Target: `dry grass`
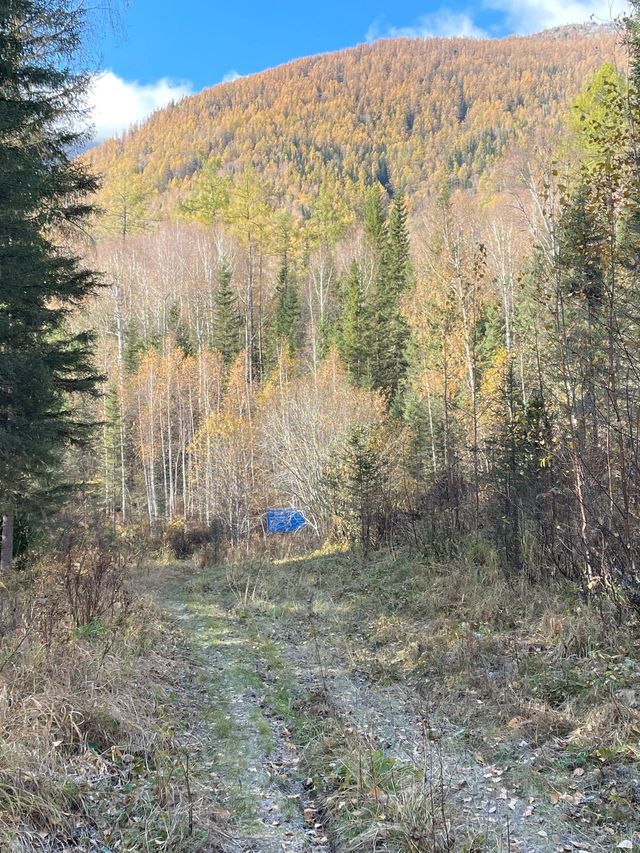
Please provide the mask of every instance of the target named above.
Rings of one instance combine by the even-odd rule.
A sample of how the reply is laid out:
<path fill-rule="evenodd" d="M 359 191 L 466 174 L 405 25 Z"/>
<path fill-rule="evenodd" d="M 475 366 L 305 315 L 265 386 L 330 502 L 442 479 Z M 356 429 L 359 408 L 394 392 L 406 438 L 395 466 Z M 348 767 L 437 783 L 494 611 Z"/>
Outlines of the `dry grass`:
<path fill-rule="evenodd" d="M 634 626 L 618 628 L 576 598 L 575 589 L 508 582 L 485 554 L 450 566 L 382 555 L 366 561 L 345 552 L 324 551 L 308 557 L 271 562 L 264 559 L 243 560 L 197 574 L 169 564 L 146 574 L 128 563 L 98 561 L 99 583 L 93 575 L 91 559 L 42 564 L 38 571 L 18 573 L 5 586 L 0 607 L 0 851 L 53 851 L 97 849 L 191 851 L 210 849 L 220 836 L 205 804 L 207 780 L 198 777 L 198 756 L 203 748 L 193 687 L 202 675 L 177 631 L 138 589 L 157 590 L 180 583 L 191 597 L 217 596 L 246 632 L 294 644 L 311 633 L 316 637 L 321 691 L 300 701 L 295 672 L 290 673 L 291 685 L 269 698 L 277 712 L 289 719 L 318 792 L 318 803 L 338 845 L 355 852 L 375 849 L 413 853 L 481 848 L 484 844 L 461 822 L 438 761 L 438 746 L 427 735 L 420 751 L 429 763 L 393 759 L 349 719 L 324 685 L 323 645 L 342 658 L 356 682 L 397 685 L 429 707 L 435 727 L 463 733 L 460 745 L 491 763 L 512 759 L 526 742 L 539 785 L 588 792 L 596 820 L 618 826 L 633 824 L 635 777 L 629 771 L 638 760 L 640 679 L 639 648 Z M 187 755 L 191 760 L 191 779 L 186 783 Z M 587 808 L 578 817 L 591 819 Z"/>
<path fill-rule="evenodd" d="M 100 615 L 78 626 L 75 610 L 65 593 L 65 565 L 48 560 L 46 564 L 5 579 L 3 594 L 3 630 L 0 657 L 0 851 L 53 851 L 106 849 L 183 851 L 201 849 L 189 825 L 199 798 L 188 790 L 185 774 L 186 753 L 198 745 L 176 733 L 183 680 L 190 665 L 176 635 L 150 600 L 136 594 L 142 580 L 139 574 L 122 572 L 117 585 L 107 584 L 94 602 Z M 76 592 L 87 582 L 95 595 L 87 563 L 85 577 Z M 199 825 L 208 826 L 204 816 Z"/>
<path fill-rule="evenodd" d="M 446 708 L 448 716 L 469 724 L 485 715 L 484 737 L 494 722 L 498 729 L 525 727 L 538 745 L 559 734 L 585 737 L 598 708 L 625 708 L 632 738 L 640 696 L 640 642 L 637 625 L 616 626 L 614 616 L 581 601 L 576 589 L 564 584 L 532 586 L 523 579 L 506 579 L 489 555 L 472 553 L 475 558 L 453 564 L 432 564 L 401 556 L 396 558 L 380 555 L 364 562 L 352 553 L 324 551 L 295 560 L 238 562 L 223 569 L 238 612 L 254 612 L 276 618 L 307 620 L 310 600 L 326 630 L 345 641 L 355 670 L 374 680 L 410 680 L 415 687 L 454 706 Z M 206 574 L 193 585 L 194 591 L 214 582 Z"/>
<path fill-rule="evenodd" d="M 639 790 L 633 772 L 640 757 L 640 648 L 637 625 L 617 626 L 614 615 L 581 600 L 577 589 L 563 583 L 530 585 L 523 579 L 506 579 L 490 556 L 470 548 L 470 558 L 453 564 L 428 563 L 401 555 L 394 558 L 381 554 L 363 562 L 357 555 L 324 551 L 301 559 L 261 565 L 238 565 L 224 570 L 233 581 L 237 611 L 271 626 L 280 624 L 284 636 L 304 635 L 312 608 L 320 631 L 320 642 L 347 653 L 353 674 L 371 684 L 399 684 L 430 703 L 436 720 L 460 733 L 459 744 L 489 763 L 517 764 L 526 755 L 528 776 L 521 781 L 549 804 L 558 803 L 553 791 L 573 790 L 576 803 L 584 793 L 586 806 L 570 806 L 585 825 L 600 824 L 622 833 L 637 823 Z M 431 841 L 412 847 L 410 814 L 417 800 L 407 795 L 406 819 L 391 818 L 392 807 L 385 808 L 381 827 L 376 806 L 361 787 L 355 794 L 353 810 L 342 805 L 340 820 L 355 811 L 366 815 L 359 843 L 356 824 L 349 843 L 377 844 L 395 849 L 440 849 Z M 367 746 L 341 743 L 340 753 L 367 756 Z M 341 781 L 333 779 L 339 803 L 345 799 Z M 393 797 L 400 814 L 403 796 Z M 335 759 L 325 754 L 325 768 Z"/>
<path fill-rule="evenodd" d="M 304 742 L 304 760 L 319 799 L 322 822 L 331 834 L 334 847 L 355 853 L 376 850 L 400 853 L 441 853 L 470 847 L 473 836 L 468 826 L 462 825 L 451 802 L 436 746 L 424 740 L 423 760 L 416 762 L 395 758 L 383 750 L 366 734 L 355 730 L 350 719 L 346 718 L 327 692 L 321 691 L 306 698 L 297 711 L 302 715 L 297 718 L 298 737 Z"/>

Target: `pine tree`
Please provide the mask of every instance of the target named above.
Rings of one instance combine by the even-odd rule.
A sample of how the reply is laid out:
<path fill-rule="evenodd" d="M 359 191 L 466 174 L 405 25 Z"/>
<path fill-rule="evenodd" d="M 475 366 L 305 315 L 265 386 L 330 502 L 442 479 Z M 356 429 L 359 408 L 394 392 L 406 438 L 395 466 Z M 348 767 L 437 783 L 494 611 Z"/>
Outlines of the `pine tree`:
<path fill-rule="evenodd" d="M 77 98 L 86 90 L 87 78 L 71 71 L 82 33 L 82 14 L 65 3 L 48 0 L 6 0 L 0 6 L 0 505 L 3 513 L 2 567 L 11 566 L 14 513 L 47 481 L 50 472 L 59 462 L 64 445 L 86 439 L 90 428 L 77 414 L 69 395 L 95 392 L 98 379 L 91 363 L 93 336 L 87 332 L 76 333 L 69 331 L 66 320 L 72 308 L 93 291 L 99 281 L 63 244 L 64 231 L 84 222 L 91 211 L 83 199 L 98 188 L 95 179 L 69 155 L 82 137 L 74 128 Z"/>
<path fill-rule="evenodd" d="M 369 329 L 369 318 L 366 308 L 360 270 L 357 263 L 353 260 L 347 279 L 342 302 L 342 318 L 338 346 L 338 350 L 351 379 L 355 384 L 362 385 L 366 384 L 370 374 L 369 355 L 370 334 Z"/>
<path fill-rule="evenodd" d="M 219 270 L 219 284 L 215 299 L 215 314 L 213 324 L 212 341 L 213 347 L 221 356 L 224 362 L 228 366 L 234 362 L 240 350 L 240 340 L 239 336 L 242 322 L 238 307 L 238 301 L 231 284 L 232 276 L 231 269 L 226 262 L 222 260 Z"/>

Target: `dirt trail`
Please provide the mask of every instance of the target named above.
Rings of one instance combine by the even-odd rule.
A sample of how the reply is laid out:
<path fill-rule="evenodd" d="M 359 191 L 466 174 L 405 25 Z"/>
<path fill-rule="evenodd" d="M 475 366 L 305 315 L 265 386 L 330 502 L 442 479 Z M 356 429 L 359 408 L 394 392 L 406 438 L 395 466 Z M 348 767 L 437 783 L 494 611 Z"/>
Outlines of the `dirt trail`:
<path fill-rule="evenodd" d="M 525 792 L 517 778 L 494 765 L 482 762 L 465 750 L 458 740 L 459 732 L 433 714 L 428 702 L 405 685 L 372 684 L 362 676 L 354 674 L 347 644 L 334 630 L 328 630 L 319 638 L 287 644 L 283 654 L 302 682 L 311 689 L 321 683 L 325 685 L 338 714 L 375 748 L 423 771 L 433 787 L 442 786 L 449 812 L 456 812 L 456 820 L 482 840 L 489 849 L 508 849 L 531 853 L 554 851 L 598 850 L 584 834 L 560 821 L 546 809 L 538 811 L 541 804 L 531 792 Z M 529 757 L 528 745 L 524 744 L 521 761 L 525 764 Z"/>
<path fill-rule="evenodd" d="M 305 820 L 306 793 L 299 769 L 300 756 L 282 716 L 265 702 L 264 688 L 268 680 L 269 664 L 241 624 L 214 601 L 204 603 L 188 599 L 184 601 L 169 600 L 164 603 L 179 625 L 191 651 L 199 660 L 206 689 L 204 703 L 200 688 L 194 684 L 194 701 L 200 709 L 199 738 L 207 755 L 199 768 L 211 777 L 211 805 L 224 828 L 213 848 L 231 852 L 252 851 L 259 853 L 300 853 L 312 849 L 320 853 L 329 849 L 321 827 L 315 827 Z"/>
<path fill-rule="evenodd" d="M 374 749 L 420 771 L 422 781 L 441 791 L 447 810 L 470 837 L 482 839 L 481 849 L 547 853 L 565 851 L 597 851 L 601 849 L 544 807 L 542 800 L 522 787 L 522 774 L 496 767 L 469 753 L 446 721 L 436 719 L 428 703 L 406 684 L 374 684 L 356 671 L 347 637 L 342 635 L 336 622 L 324 625 L 311 611 L 294 616 L 270 613 L 268 617 L 238 619 L 228 594 L 209 589 L 204 596 L 196 591 L 166 602 L 203 666 L 209 710 L 202 717 L 200 737 L 210 752 L 208 766 L 212 781 L 211 795 L 225 828 L 218 849 L 296 853 L 340 849 L 340 842 L 316 816 L 317 802 L 307 790 L 301 752 L 305 745 L 296 743 L 288 727 L 286 704 L 321 691 L 343 727 Z M 376 849 L 376 834 L 367 849 Z M 527 761 L 527 749 L 522 749 L 522 761 Z"/>

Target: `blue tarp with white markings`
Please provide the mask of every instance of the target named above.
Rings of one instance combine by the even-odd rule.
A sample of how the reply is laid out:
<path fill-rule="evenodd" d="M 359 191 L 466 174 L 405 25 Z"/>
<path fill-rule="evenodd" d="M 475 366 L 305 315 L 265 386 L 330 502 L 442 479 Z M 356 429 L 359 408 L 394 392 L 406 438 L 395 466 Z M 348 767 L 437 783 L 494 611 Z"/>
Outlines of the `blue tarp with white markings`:
<path fill-rule="evenodd" d="M 302 512 L 292 508 L 273 508 L 267 510 L 266 519 L 267 534 L 276 534 L 293 533 L 305 526 L 306 520 Z"/>

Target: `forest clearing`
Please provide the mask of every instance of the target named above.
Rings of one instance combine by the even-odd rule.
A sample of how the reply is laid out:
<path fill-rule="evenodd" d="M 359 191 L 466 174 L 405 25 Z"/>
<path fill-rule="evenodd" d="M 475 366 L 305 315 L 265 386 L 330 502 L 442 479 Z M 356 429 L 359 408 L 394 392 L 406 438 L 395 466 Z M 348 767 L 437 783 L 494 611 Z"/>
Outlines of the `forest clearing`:
<path fill-rule="evenodd" d="M 640 1 L 594 0 L 487 0 L 471 8 L 398 0 L 379 16 L 357 3 L 302 7 L 245 0 L 255 17 L 203 0 L 136 0 L 122 8 L 76 0 L 0 0 L 0 853 L 616 853 L 640 847 Z"/>
<path fill-rule="evenodd" d="M 590 607 L 574 609 L 563 595 L 514 589 L 483 564 L 429 565 L 401 555 L 363 560 L 345 551 L 328 551 L 307 557 L 269 561 L 261 559 L 197 568 L 191 561 L 141 566 L 134 584 L 147 592 L 127 617 L 127 630 L 92 627 L 76 633 L 62 660 L 54 646 L 48 661 L 35 637 L 28 639 L 7 688 L 15 693 L 17 679 L 32 683 L 30 698 L 2 709 L 3 730 L 19 738 L 3 777 L 5 803 L 0 824 L 0 845 L 9 850 L 17 830 L 25 849 L 42 850 L 401 850 L 610 850 L 638 843 L 638 745 L 640 668 L 637 639 L 622 632 L 610 643 Z"/>

